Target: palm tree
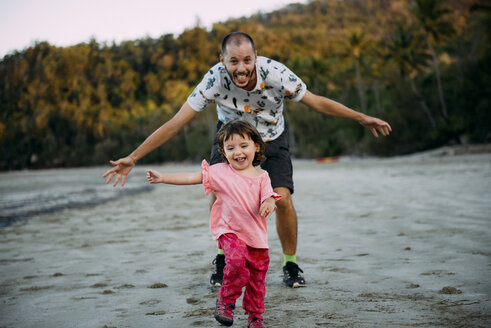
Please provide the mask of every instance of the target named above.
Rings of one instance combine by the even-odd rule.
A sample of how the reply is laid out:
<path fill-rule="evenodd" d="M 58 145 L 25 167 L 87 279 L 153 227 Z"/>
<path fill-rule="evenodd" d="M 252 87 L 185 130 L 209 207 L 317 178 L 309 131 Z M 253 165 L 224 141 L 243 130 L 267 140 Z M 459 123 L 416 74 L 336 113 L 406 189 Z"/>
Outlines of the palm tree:
<path fill-rule="evenodd" d="M 384 53 L 384 59 L 395 63 L 399 69 L 399 73 L 402 79 L 408 81 L 412 91 L 415 95 L 428 118 L 433 129 L 436 128 L 436 123 L 431 110 L 423 97 L 417 88 L 414 79 L 419 71 L 426 66 L 429 56 L 424 49 L 424 40 L 416 34 L 414 34 L 411 28 L 405 29 L 403 23 L 399 22 L 394 33 L 391 35 L 389 40 L 381 45 Z"/>
<path fill-rule="evenodd" d="M 410 9 L 413 14 L 421 25 L 424 32 L 427 45 L 431 55 L 437 81 L 438 92 L 442 109 L 442 114 L 445 120 L 448 118 L 448 113 L 442 86 L 439 64 L 436 52 L 433 46 L 433 42 L 438 43 L 442 37 L 448 36 L 454 32 L 453 25 L 449 22 L 444 20 L 444 16 L 449 13 L 448 9 L 442 7 L 442 4 L 447 0 L 415 0 Z"/>
<path fill-rule="evenodd" d="M 471 39 L 473 41 L 473 45 L 470 49 L 478 49 L 481 53 L 490 47 L 491 39 L 491 3 L 476 3 L 471 6 L 469 10 L 475 16 L 471 24 L 471 31 L 473 35 Z"/>
<path fill-rule="evenodd" d="M 365 36 L 361 31 L 356 30 L 351 33 L 349 39 L 349 43 L 351 47 L 354 60 L 355 64 L 356 75 L 359 94 L 362 108 L 363 112 L 365 112 L 367 107 L 365 90 L 364 85 L 361 78 L 360 65 L 360 58 L 362 49 L 364 45 L 363 41 Z"/>
<path fill-rule="evenodd" d="M 346 58 L 352 59 L 354 63 L 357 85 L 358 92 L 362 111 L 365 112 L 367 107 L 365 88 L 361 75 L 361 62 L 362 54 L 368 49 L 369 43 L 365 38 L 365 34 L 359 29 L 353 29 L 347 36 L 347 42 L 343 44 L 343 52 L 342 56 Z"/>

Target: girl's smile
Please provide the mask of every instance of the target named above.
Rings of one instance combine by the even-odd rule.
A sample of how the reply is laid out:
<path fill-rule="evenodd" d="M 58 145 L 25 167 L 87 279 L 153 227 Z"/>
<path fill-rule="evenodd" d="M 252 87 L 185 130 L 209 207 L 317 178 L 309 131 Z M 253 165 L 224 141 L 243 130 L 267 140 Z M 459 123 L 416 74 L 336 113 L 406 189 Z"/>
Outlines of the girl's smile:
<path fill-rule="evenodd" d="M 223 149 L 225 157 L 235 170 L 240 171 L 245 171 L 249 169 L 254 168 L 253 163 L 252 165 L 256 152 L 259 150 L 259 146 L 254 143 L 249 136 L 243 136 L 239 134 L 233 134 L 230 138 L 224 141 Z"/>

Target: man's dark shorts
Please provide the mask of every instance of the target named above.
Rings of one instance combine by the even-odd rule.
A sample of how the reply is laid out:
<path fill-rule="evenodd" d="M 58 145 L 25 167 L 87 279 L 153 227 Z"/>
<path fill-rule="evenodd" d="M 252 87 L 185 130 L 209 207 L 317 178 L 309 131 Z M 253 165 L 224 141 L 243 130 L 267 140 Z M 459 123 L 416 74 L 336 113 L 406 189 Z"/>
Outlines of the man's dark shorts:
<path fill-rule="evenodd" d="M 261 164 L 261 168 L 268 172 L 273 188 L 282 187 L 290 188 L 291 195 L 294 191 L 293 178 L 293 170 L 290 155 L 286 129 L 279 137 L 272 141 L 266 142 L 266 155 L 265 153 L 266 160 Z M 210 165 L 223 162 L 224 160 L 218 146 L 217 139 L 215 135 L 211 152 Z M 218 120 L 217 127 L 217 132 L 223 123 Z"/>

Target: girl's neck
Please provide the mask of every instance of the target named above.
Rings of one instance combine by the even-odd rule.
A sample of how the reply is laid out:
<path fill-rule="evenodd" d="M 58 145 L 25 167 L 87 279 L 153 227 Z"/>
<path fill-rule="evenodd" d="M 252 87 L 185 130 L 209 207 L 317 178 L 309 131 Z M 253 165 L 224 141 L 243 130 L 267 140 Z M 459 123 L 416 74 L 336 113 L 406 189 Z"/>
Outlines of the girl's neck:
<path fill-rule="evenodd" d="M 232 167 L 232 165 L 229 166 L 236 172 L 241 175 L 249 177 L 256 177 L 262 174 L 262 170 L 260 169 L 258 169 L 251 165 L 248 167 L 241 170 L 238 170 Z"/>

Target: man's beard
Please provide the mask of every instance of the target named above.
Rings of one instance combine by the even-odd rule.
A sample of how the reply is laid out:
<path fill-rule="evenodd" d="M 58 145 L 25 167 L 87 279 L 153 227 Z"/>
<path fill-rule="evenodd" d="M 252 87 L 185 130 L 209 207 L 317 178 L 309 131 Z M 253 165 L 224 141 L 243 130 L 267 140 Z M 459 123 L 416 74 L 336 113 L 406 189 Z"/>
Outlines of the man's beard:
<path fill-rule="evenodd" d="M 248 77 L 248 78 L 245 85 L 243 86 L 241 86 L 237 85 L 234 79 L 234 74 L 231 74 L 229 70 L 228 70 L 226 66 L 225 65 L 226 70 L 235 86 L 239 88 L 244 88 L 248 86 L 251 81 L 253 77 L 255 72 L 256 72 L 256 65 L 255 63 L 253 70 L 249 72 Z"/>

